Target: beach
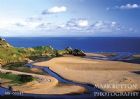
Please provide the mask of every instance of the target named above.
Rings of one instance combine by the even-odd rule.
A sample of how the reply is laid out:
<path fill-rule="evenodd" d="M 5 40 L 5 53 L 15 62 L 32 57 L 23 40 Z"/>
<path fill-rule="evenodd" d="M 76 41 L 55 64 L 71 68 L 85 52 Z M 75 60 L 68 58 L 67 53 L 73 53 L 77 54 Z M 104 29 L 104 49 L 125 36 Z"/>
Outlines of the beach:
<path fill-rule="evenodd" d="M 66 55 L 60 57 L 56 57 L 48 60 L 47 59 L 40 62 L 38 61 L 33 61 L 29 64 L 36 67 L 32 67 L 31 70 L 35 72 L 43 72 L 43 69 L 40 68 L 49 68 L 50 70 L 66 80 L 66 84 L 62 79 L 62 83 L 59 77 L 54 77 L 54 73 L 53 75 L 48 73 L 48 71 L 44 72 L 46 73 L 41 75 L 42 74 L 29 73 L 11 70 L 0 69 L 1 72 L 5 73 L 9 72 L 13 74 L 20 74 L 29 75 L 33 76 L 36 79 L 32 81 L 21 85 L 12 85 L 13 91 L 19 91 L 23 93 L 34 94 L 57 94 L 61 95 L 66 94 L 79 94 L 86 93 L 89 91 L 83 85 L 79 85 L 80 84 L 89 84 L 95 87 L 96 88 L 106 92 L 124 92 L 139 91 L 140 89 L 140 77 L 139 73 L 140 69 L 140 65 L 138 64 L 119 61 L 114 61 L 104 60 L 94 59 L 91 57 L 101 57 L 105 58 L 114 56 L 117 54 L 110 53 L 106 54 L 98 53 L 86 53 L 86 56 L 82 57 L 78 56 Z M 2 80 L 4 81 L 1 85 L 6 88 L 9 84 L 11 85 L 10 81 L 6 80 Z M 135 57 L 139 57 L 139 55 L 135 55 Z M 75 83 L 68 83 L 68 82 L 72 82 L 71 81 Z M 78 85 L 76 83 L 80 83 Z"/>
<path fill-rule="evenodd" d="M 31 82 L 26 83 L 21 85 L 13 85 L 12 84 L 10 81 L 11 80 L 8 80 L 2 79 L 3 82 L 1 82 L 1 86 L 7 88 L 9 85 L 12 85 L 12 87 L 13 91 L 20 91 L 21 93 L 36 94 L 62 94 L 60 95 L 65 94 L 70 94 L 74 93 L 76 94 L 85 93 L 86 91 L 87 90 L 83 87 L 75 85 L 69 84 L 60 83 L 57 79 L 47 74 L 46 75 L 42 75 L 30 73 L 16 71 L 10 70 L 0 69 L 0 72 L 6 73 L 9 72 L 13 74 L 18 74 L 16 75 L 20 74 L 29 75 L 33 76 L 36 80 L 35 80 Z"/>
<path fill-rule="evenodd" d="M 77 82 L 84 83 L 86 83 L 94 85 L 100 89 L 109 92 L 116 92 L 135 91 L 139 91 L 140 89 L 140 77 L 138 73 L 135 72 L 138 72 L 140 69 L 140 65 L 138 64 L 124 62 L 116 61 L 100 60 L 94 59 L 90 59 L 86 57 L 79 57 L 67 55 L 66 56 L 53 58 L 53 59 L 46 61 L 34 63 L 34 65 L 40 66 L 44 66 L 48 67 L 52 70 L 57 73 L 64 78 L 70 80 Z M 109 87 L 107 87 L 104 85 L 109 85 Z M 88 53 L 87 57 L 89 55 Z M 91 57 L 91 54 L 90 55 Z M 116 87 L 113 87 L 114 86 Z"/>

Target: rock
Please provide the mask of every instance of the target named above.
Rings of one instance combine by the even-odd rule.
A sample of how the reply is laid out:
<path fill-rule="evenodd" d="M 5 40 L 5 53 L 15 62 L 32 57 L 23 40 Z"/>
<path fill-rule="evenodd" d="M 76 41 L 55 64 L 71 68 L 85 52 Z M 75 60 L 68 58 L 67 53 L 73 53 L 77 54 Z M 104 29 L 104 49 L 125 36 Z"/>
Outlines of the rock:
<path fill-rule="evenodd" d="M 83 51 L 78 49 L 74 49 L 72 52 L 73 55 L 76 56 L 86 56 L 86 55 Z"/>

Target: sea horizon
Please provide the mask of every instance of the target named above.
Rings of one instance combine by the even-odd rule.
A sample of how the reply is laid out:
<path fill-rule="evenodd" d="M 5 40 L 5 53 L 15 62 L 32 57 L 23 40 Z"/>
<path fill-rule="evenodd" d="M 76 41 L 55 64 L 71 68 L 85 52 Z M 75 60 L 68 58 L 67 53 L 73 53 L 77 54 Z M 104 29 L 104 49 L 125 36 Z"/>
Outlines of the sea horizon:
<path fill-rule="evenodd" d="M 75 48 L 81 49 L 82 50 L 86 52 L 119 52 L 136 53 L 140 53 L 140 49 L 139 45 L 140 41 L 140 37 L 2 37 L 12 45 L 15 47 L 23 47 L 28 48 L 28 47 L 45 46 L 49 46 L 49 45 L 55 48 L 60 50 L 70 46 L 70 47 Z"/>

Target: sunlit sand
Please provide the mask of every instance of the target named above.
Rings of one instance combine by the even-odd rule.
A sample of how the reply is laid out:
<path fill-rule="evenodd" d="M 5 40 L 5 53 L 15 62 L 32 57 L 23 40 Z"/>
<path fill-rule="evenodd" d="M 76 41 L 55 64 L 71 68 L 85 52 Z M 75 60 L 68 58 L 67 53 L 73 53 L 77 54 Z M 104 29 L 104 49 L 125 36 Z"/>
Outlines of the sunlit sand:
<path fill-rule="evenodd" d="M 60 57 L 51 59 L 51 60 L 36 63 L 33 65 L 42 66 L 46 66 L 63 77 L 69 80 L 72 80 L 78 82 L 89 83 L 97 86 L 101 89 L 105 91 L 112 92 L 118 92 L 131 91 L 135 91 L 140 89 L 140 78 L 139 74 L 133 73 L 133 71 L 138 71 L 140 70 L 140 66 L 139 64 L 125 63 L 127 62 L 111 61 L 99 60 L 83 58 L 79 57 L 71 56 L 67 56 L 63 57 Z M 114 87 L 107 88 L 100 85 L 104 85 L 108 84 L 112 85 L 112 84 L 116 85 L 123 84 L 127 86 L 122 88 L 121 87 L 113 88 Z M 126 85 L 131 85 L 134 87 L 129 87 Z"/>

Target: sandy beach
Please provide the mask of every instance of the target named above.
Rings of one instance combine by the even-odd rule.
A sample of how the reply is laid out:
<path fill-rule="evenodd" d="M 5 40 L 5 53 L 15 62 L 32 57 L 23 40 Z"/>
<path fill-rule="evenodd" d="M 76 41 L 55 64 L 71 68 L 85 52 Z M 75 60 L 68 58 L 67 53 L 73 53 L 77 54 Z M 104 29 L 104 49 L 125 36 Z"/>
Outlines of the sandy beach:
<path fill-rule="evenodd" d="M 30 73 L 21 72 L 10 70 L 0 69 L 0 72 L 7 73 L 5 72 L 9 72 L 13 74 L 20 74 L 29 75 L 33 76 L 36 80 L 33 81 L 22 85 L 14 85 L 10 84 L 10 80 L 4 80 L 3 78 L 2 82 L 3 81 L 1 84 L 1 86 L 6 87 L 10 85 L 12 85 L 13 90 L 15 91 L 19 91 L 23 93 L 39 94 L 69 94 L 73 93 L 77 94 L 86 92 L 86 89 L 80 86 L 68 84 L 63 84 L 58 81 L 58 80 L 51 76 L 46 74 L 47 75 L 42 75 Z"/>
<path fill-rule="evenodd" d="M 34 65 L 41 66 L 46 66 L 66 79 L 78 82 L 87 83 L 95 85 L 101 89 L 105 91 L 112 92 L 118 92 L 131 91 L 135 91 L 140 90 L 140 76 L 139 74 L 134 72 L 135 70 L 136 72 L 140 71 L 140 65 L 138 64 L 130 63 L 115 61 L 100 60 L 83 58 L 74 56 L 63 56 L 65 57 L 60 57 L 54 58 L 50 60 L 41 62 L 34 63 Z M 109 85 L 109 87 L 104 86 L 106 85 Z M 115 86 L 117 87 L 112 87 Z"/>

